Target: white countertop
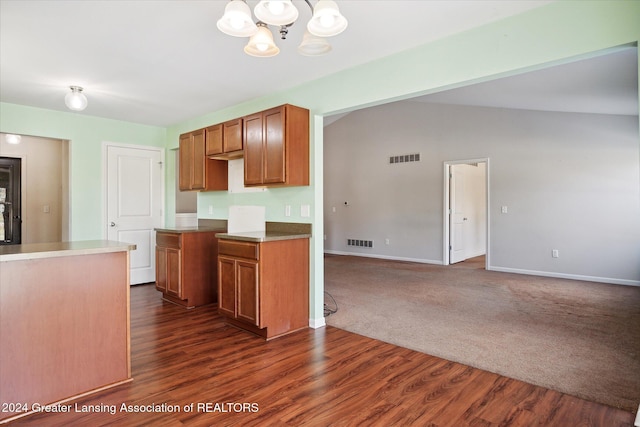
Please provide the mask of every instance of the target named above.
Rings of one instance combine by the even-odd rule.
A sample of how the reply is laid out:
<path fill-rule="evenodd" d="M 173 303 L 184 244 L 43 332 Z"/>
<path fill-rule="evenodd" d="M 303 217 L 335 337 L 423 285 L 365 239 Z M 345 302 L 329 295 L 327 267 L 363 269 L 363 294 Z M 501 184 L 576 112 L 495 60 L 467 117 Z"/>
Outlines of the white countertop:
<path fill-rule="evenodd" d="M 0 246 L 0 262 L 2 262 L 68 256 L 95 254 L 115 252 L 135 250 L 137 245 L 123 242 L 104 240 L 90 240 L 86 241 L 59 242 L 45 243 L 38 243 L 15 245 L 6 245 Z"/>

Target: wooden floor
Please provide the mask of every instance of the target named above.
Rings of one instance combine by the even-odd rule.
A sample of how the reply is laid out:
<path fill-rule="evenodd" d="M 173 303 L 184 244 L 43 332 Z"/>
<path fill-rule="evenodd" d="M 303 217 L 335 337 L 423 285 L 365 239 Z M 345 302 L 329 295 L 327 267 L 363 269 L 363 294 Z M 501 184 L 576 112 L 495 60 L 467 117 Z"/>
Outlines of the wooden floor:
<path fill-rule="evenodd" d="M 70 413 L 35 414 L 18 420 L 15 425 L 52 426 L 148 425 L 161 426 L 234 426 L 499 426 L 633 426 L 633 414 L 434 357 L 353 334 L 331 327 L 302 331 L 268 342 L 224 324 L 213 307 L 186 310 L 162 301 L 152 285 L 132 287 L 132 370 L 134 381 L 68 404 L 72 405 Z"/>

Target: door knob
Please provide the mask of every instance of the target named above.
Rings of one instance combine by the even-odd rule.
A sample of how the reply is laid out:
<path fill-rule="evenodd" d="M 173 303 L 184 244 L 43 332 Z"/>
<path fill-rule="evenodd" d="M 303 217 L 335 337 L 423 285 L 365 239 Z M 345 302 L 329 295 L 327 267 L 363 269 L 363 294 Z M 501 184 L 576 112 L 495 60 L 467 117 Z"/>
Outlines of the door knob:
<path fill-rule="evenodd" d="M 111 222 L 110 225 L 110 227 L 115 227 L 116 226 L 115 222 Z"/>

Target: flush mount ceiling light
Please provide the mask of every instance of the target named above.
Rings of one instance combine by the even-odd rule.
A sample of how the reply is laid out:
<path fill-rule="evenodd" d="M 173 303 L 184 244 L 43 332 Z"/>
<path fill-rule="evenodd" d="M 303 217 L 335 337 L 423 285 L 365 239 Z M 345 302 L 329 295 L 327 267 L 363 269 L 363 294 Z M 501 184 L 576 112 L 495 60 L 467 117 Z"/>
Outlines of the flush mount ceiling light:
<path fill-rule="evenodd" d="M 275 45 L 269 25 L 278 26 L 282 40 L 286 39 L 289 29 L 295 22 L 300 14 L 291 0 L 260 0 L 254 8 L 254 13 L 257 20 L 255 24 L 251 15 L 251 11 L 245 0 L 230 0 L 225 9 L 225 13 L 217 23 L 218 29 L 226 34 L 237 37 L 250 37 L 249 42 L 244 49 L 245 53 L 253 56 L 264 57 L 276 56 L 279 52 L 279 48 Z M 318 0 L 314 8 L 309 0 L 304 0 L 311 10 L 312 16 L 307 24 L 305 33 L 302 41 L 298 48 L 298 52 L 307 56 L 316 56 L 325 54 L 331 51 L 331 45 L 323 38 L 339 34 L 346 29 L 348 22 L 340 12 L 336 2 L 331 0 Z"/>
<path fill-rule="evenodd" d="M 67 93 L 65 97 L 65 103 L 68 108 L 74 111 L 81 111 L 85 109 L 87 105 L 87 100 L 86 96 L 82 92 L 84 88 L 77 86 L 70 86 L 71 92 Z"/>
<path fill-rule="evenodd" d="M 21 135 L 13 134 L 5 134 L 5 139 L 7 143 L 17 145 L 15 144 L 19 144 L 21 141 Z"/>

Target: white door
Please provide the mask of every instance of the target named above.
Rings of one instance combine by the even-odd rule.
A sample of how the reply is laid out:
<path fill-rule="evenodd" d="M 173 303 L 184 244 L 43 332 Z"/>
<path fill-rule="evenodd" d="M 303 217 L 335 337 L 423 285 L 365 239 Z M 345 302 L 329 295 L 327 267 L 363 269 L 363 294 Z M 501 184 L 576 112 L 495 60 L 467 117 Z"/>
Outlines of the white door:
<path fill-rule="evenodd" d="M 163 161 L 164 151 L 159 148 L 139 146 L 127 146 L 106 144 L 106 170 L 107 220 L 106 229 L 107 239 L 135 244 L 137 249 L 131 252 L 130 267 L 130 276 L 131 284 L 155 282 L 155 228 L 163 226 Z"/>
<path fill-rule="evenodd" d="M 465 249 L 465 230 L 468 219 L 465 215 L 465 185 L 464 168 L 466 165 L 450 165 L 450 236 L 450 263 L 452 264 L 466 260 Z"/>

